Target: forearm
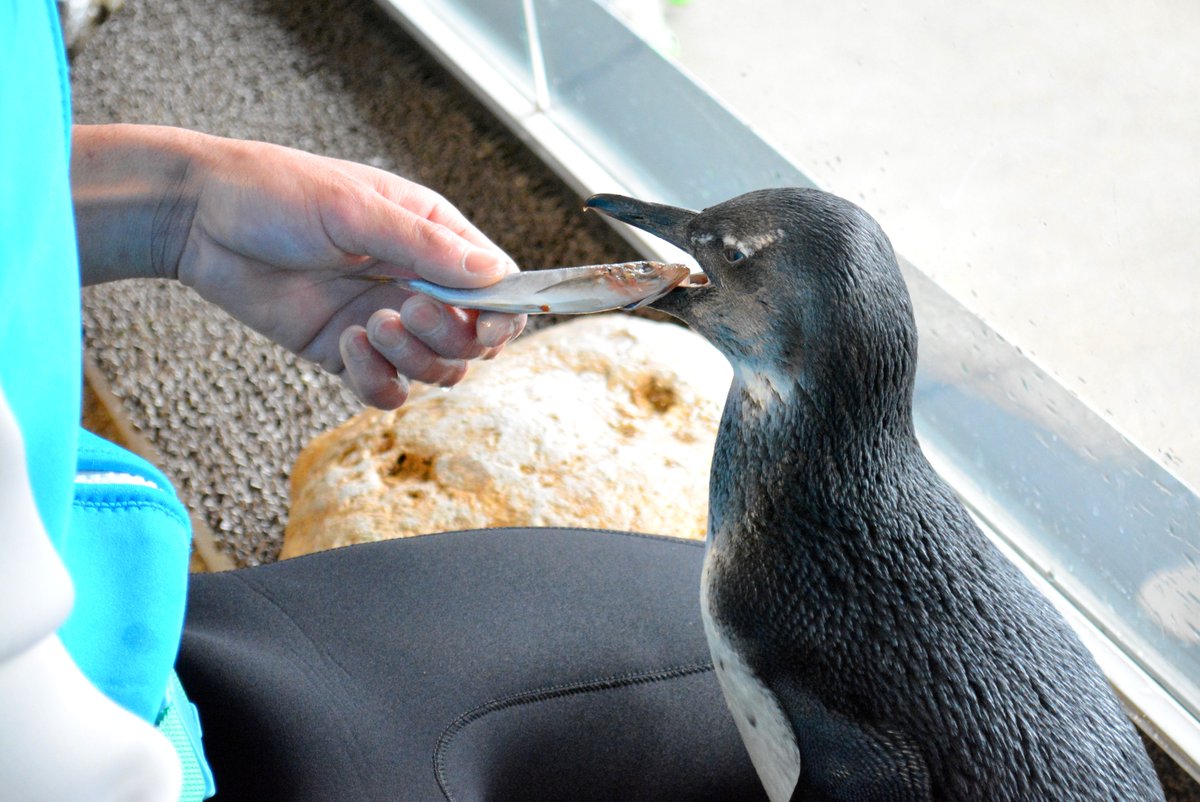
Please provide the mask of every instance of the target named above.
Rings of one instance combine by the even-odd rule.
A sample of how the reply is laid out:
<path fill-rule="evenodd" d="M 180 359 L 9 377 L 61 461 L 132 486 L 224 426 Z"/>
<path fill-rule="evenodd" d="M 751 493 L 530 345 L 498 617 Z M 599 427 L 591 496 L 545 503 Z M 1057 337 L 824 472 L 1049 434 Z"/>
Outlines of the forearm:
<path fill-rule="evenodd" d="M 174 278 L 199 195 L 204 154 L 220 139 L 176 128 L 135 125 L 73 126 L 71 176 L 83 285 L 134 277 Z"/>

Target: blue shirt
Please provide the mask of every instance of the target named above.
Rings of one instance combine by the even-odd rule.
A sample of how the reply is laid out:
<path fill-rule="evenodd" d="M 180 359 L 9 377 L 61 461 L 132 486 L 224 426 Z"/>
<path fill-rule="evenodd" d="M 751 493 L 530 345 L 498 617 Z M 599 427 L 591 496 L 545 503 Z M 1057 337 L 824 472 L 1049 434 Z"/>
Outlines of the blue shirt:
<path fill-rule="evenodd" d="M 81 394 L 81 329 L 79 264 L 69 178 L 71 121 L 67 67 L 57 13 L 53 0 L 0 0 L 0 384 L 24 440 L 27 471 L 43 526 L 67 568 L 75 589 L 75 606 L 58 636 L 84 674 L 113 700 L 154 724 L 160 712 L 182 633 L 190 538 L 190 521 L 166 478 L 142 459 L 79 429 Z M 77 470 L 92 480 L 112 474 L 125 479 L 78 482 Z"/>
<path fill-rule="evenodd" d="M 24 437 L 29 476 L 43 525 L 62 553 L 72 497 L 81 396 L 81 325 L 77 251 L 68 173 L 70 141 L 70 104 L 65 57 L 52 0 L 0 0 L 0 383 Z"/>

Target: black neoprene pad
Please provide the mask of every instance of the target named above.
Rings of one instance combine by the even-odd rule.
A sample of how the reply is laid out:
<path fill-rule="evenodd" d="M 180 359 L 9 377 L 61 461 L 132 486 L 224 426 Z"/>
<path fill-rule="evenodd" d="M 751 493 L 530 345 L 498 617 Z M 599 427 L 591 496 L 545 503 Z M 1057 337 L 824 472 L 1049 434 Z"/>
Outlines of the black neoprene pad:
<path fill-rule="evenodd" d="M 200 710 L 206 747 L 216 775 L 219 802 L 236 799 L 591 800 L 750 800 L 764 798 L 713 676 L 699 614 L 698 589 L 702 550 L 697 543 L 592 530 L 513 529 L 444 534 L 346 548 L 251 569 L 194 576 L 178 673 Z"/>

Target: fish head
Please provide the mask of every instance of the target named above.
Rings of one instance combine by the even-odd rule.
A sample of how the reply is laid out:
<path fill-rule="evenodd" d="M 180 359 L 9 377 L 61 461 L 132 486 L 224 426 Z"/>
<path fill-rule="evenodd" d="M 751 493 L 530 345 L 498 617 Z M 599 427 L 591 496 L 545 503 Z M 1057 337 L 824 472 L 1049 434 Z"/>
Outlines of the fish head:
<path fill-rule="evenodd" d="M 581 313 L 619 309 L 634 309 L 649 303 L 665 294 L 687 277 L 690 271 L 685 265 L 645 261 L 575 267 L 531 272 L 508 278 L 511 287 L 506 287 L 504 291 L 512 293 L 520 283 L 527 288 L 537 285 L 536 302 L 545 306 L 542 311 L 560 313 Z"/>
<path fill-rule="evenodd" d="M 634 309 L 650 304 L 662 297 L 688 278 L 690 271 L 688 267 L 681 264 L 650 261 L 612 264 L 600 275 L 599 280 L 604 289 L 628 300 L 623 309 Z"/>

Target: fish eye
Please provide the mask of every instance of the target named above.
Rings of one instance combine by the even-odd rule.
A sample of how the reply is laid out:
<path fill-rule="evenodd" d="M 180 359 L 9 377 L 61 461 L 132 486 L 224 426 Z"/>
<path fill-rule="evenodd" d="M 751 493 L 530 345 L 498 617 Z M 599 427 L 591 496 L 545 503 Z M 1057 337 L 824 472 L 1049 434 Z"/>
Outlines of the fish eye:
<path fill-rule="evenodd" d="M 735 263 L 745 259 L 745 254 L 740 250 L 730 247 L 723 250 L 723 256 L 728 263 Z"/>
<path fill-rule="evenodd" d="M 637 266 L 636 271 L 640 275 L 649 275 L 655 273 L 655 266 L 649 263 L 642 263 Z"/>

